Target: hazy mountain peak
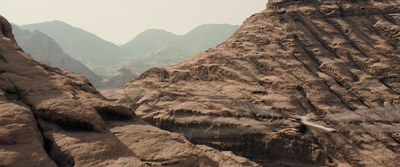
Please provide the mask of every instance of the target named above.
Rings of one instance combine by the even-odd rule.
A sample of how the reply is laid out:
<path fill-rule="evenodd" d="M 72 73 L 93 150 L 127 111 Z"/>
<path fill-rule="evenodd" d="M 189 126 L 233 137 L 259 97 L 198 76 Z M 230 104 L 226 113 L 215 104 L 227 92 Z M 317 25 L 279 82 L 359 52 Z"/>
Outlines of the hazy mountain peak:
<path fill-rule="evenodd" d="M 239 27 L 227 24 L 205 24 L 207 25 L 202 25 L 195 28 L 186 34 L 184 35 L 177 35 L 170 32 L 164 30 L 154 29 L 150 29 L 143 32 L 138 35 L 133 39 L 129 42 L 120 47 L 128 51 L 137 56 L 142 56 L 163 48 L 168 47 L 181 47 L 182 50 L 186 50 L 193 53 L 196 53 L 207 48 L 212 47 L 226 39 Z"/>
<path fill-rule="evenodd" d="M 47 35 L 37 30 L 29 31 L 31 30 L 23 30 L 18 28 L 13 25 L 13 33 L 16 40 L 18 44 L 26 53 L 30 54 L 33 59 L 40 62 L 63 69 L 68 70 L 80 75 L 84 75 L 86 77 L 92 82 L 101 81 L 102 79 L 80 62 L 64 52 L 64 50 L 58 45 L 56 41 Z"/>
<path fill-rule="evenodd" d="M 20 26 L 21 27 L 26 28 L 24 29 L 29 29 L 33 30 L 34 28 L 39 27 L 44 28 L 42 27 L 53 28 L 58 28 L 56 29 L 64 28 L 62 29 L 71 28 L 77 28 L 65 22 L 57 20 L 52 20 L 54 21 L 49 21 L 37 23 L 27 24 Z"/>
<path fill-rule="evenodd" d="M 54 21 L 25 25 L 21 26 L 21 28 L 31 30 L 37 30 L 46 34 L 51 37 L 63 48 L 65 52 L 72 56 L 74 58 L 79 60 L 87 66 L 91 68 L 108 66 L 118 64 L 120 61 L 120 57 L 129 55 L 122 50 L 116 45 L 110 42 L 106 41 L 102 39 L 96 35 L 80 28 L 74 27 L 66 23 L 61 21 L 56 20 Z M 108 69 L 111 71 L 116 71 L 117 67 L 113 69 Z"/>
<path fill-rule="evenodd" d="M 53 24 L 66 26 L 73 27 L 73 26 L 65 22 L 58 20 L 52 20 L 54 21 L 44 22 L 48 24 Z"/>
<path fill-rule="evenodd" d="M 139 34 L 157 33 L 161 33 L 172 34 L 174 34 L 170 32 L 162 29 L 150 29 L 146 30 Z"/>
<path fill-rule="evenodd" d="M 189 35 L 194 33 L 198 33 L 202 31 L 209 31 L 222 30 L 226 31 L 230 29 L 236 29 L 240 27 L 239 25 L 223 24 L 205 24 L 198 26 L 193 29 L 184 35 Z"/>

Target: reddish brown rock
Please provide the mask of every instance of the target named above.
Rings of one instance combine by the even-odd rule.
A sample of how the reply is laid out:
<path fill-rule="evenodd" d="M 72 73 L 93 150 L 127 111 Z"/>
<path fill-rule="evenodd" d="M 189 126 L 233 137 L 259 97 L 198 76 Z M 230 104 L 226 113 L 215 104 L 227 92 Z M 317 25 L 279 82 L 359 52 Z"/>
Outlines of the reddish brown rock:
<path fill-rule="evenodd" d="M 81 76 L 36 62 L 28 55 L 22 51 L 15 41 L 11 32 L 11 27 L 7 20 L 0 16 L 0 130 L 0 166 L 134 166 L 260 166 L 247 159 L 218 151 L 214 149 L 192 144 L 180 135 L 161 130 L 146 123 L 137 118 L 132 110 L 107 99 L 94 89 L 87 79 Z"/>
<path fill-rule="evenodd" d="M 1 156 L 0 166 L 50 166 L 57 166 L 54 162 L 46 153 L 44 148 L 44 144 L 43 139 L 39 130 L 35 119 L 30 109 L 22 103 L 15 102 L 6 100 L 4 91 L 0 91 L 0 158 Z"/>
<path fill-rule="evenodd" d="M 396 1 L 345 0 L 329 1 L 306 0 L 302 1 L 286 0 L 270 0 L 267 5 L 267 9 L 248 18 L 243 24 L 230 38 L 213 49 L 207 50 L 174 66 L 150 69 L 142 74 L 122 90 L 110 93 L 109 97 L 117 99 L 120 103 L 135 110 L 136 114 L 146 121 L 163 129 L 184 134 L 186 138 L 195 143 L 205 144 L 221 150 L 229 150 L 238 155 L 244 156 L 266 166 L 277 166 L 281 165 L 294 166 L 324 165 L 331 166 L 398 166 L 400 142 L 396 137 L 399 132 L 394 128 L 384 130 L 389 126 L 399 127 L 399 118 L 398 107 L 400 103 L 400 60 L 399 29 L 400 3 Z M 301 135 L 291 130 L 294 126 L 287 116 L 294 114 L 304 115 L 309 114 L 326 118 L 316 123 L 339 129 L 339 134 L 323 134 Z M 349 117 L 341 118 L 342 113 L 355 113 L 378 107 L 393 115 L 396 119 L 383 115 L 376 115 L 383 121 L 358 122 Z"/>

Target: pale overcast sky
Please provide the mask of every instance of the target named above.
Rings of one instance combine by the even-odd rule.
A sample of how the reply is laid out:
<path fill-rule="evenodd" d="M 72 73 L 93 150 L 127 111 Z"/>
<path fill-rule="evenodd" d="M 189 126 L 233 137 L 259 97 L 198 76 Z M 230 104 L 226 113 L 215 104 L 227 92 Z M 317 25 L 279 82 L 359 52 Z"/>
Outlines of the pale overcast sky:
<path fill-rule="evenodd" d="M 21 25 L 55 20 L 59 20 L 93 33 L 104 39 L 117 44 L 123 44 L 129 41 L 141 32 L 147 29 L 162 29 L 177 34 L 181 35 L 202 24 L 218 24 L 225 23 L 237 25 L 241 25 L 244 20 L 253 14 L 261 11 L 266 8 L 267 0 L 0 0 L 0 14 L 7 18 L 10 22 Z"/>

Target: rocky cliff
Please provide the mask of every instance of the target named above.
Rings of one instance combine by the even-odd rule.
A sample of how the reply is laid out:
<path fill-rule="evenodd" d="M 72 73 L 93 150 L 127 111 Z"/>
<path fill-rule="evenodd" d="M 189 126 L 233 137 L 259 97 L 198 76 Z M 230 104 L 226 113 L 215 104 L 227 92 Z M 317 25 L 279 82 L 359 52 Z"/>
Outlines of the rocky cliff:
<path fill-rule="evenodd" d="M 153 68 L 143 73 L 128 86 L 108 96 L 117 99 L 122 104 L 135 110 L 136 114 L 148 122 L 166 130 L 183 133 L 191 142 L 205 144 L 221 150 L 228 150 L 251 159 L 265 166 L 399 166 L 400 150 L 399 112 L 400 96 L 400 2 L 392 0 L 334 0 L 330 1 L 316 0 L 270 0 L 265 10 L 251 16 L 243 24 L 230 38 L 213 49 L 203 52 L 174 66 L 162 68 Z M 320 117 L 318 124 L 338 129 L 340 133 L 330 134 L 316 133 L 301 135 L 293 130 L 293 122 L 287 117 L 294 114 Z"/>
<path fill-rule="evenodd" d="M 230 152 L 221 152 L 207 146 L 195 145 L 186 140 L 182 135 L 161 130 L 150 125 L 135 117 L 133 111 L 107 99 L 94 89 L 86 78 L 35 61 L 17 45 L 12 33 L 11 25 L 0 15 L 0 158 L 0 166 L 128 166 L 260 166 L 255 163 L 244 158 L 235 155 Z"/>
<path fill-rule="evenodd" d="M 76 74 L 82 75 L 89 79 L 92 83 L 94 82 L 98 82 L 103 79 L 97 75 L 83 64 L 79 61 L 73 58 L 64 52 L 62 48 L 50 37 L 38 31 L 34 31 L 32 32 L 28 30 L 23 30 L 13 25 L 13 33 L 16 40 L 19 46 L 35 60 L 46 64 L 51 66 L 55 66 L 62 69 L 68 70 Z"/>

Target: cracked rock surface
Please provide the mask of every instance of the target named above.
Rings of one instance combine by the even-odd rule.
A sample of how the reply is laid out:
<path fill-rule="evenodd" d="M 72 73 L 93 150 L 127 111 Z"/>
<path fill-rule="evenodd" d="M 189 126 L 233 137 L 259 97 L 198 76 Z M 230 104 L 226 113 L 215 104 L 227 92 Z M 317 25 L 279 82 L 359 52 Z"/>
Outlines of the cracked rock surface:
<path fill-rule="evenodd" d="M 193 143 L 204 144 L 218 149 L 231 151 L 237 155 L 244 156 L 265 166 L 399 166 L 400 150 L 399 134 L 400 110 L 400 1 L 390 0 L 338 0 L 328 1 L 306 0 L 269 0 L 265 10 L 250 16 L 230 38 L 213 49 L 202 52 L 173 66 L 151 69 L 143 73 L 123 89 L 107 93 L 108 97 L 116 99 L 121 104 L 134 110 L 136 114 L 146 121 L 165 130 L 182 133 Z M 338 129 L 338 134 L 313 134 L 301 135 L 292 130 L 293 124 L 287 116 L 292 114 L 317 116 L 324 118 L 318 124 Z"/>
<path fill-rule="evenodd" d="M 182 135 L 162 130 L 148 124 L 136 117 L 132 110 L 107 99 L 94 89 L 87 79 L 67 71 L 36 62 L 19 47 L 16 43 L 11 30 L 11 26 L 6 19 L 0 16 L 0 158 L 0 166 L 94 166 L 260 166 L 245 158 L 237 156 L 229 152 L 221 152 L 207 146 L 195 145 L 186 140 Z"/>

